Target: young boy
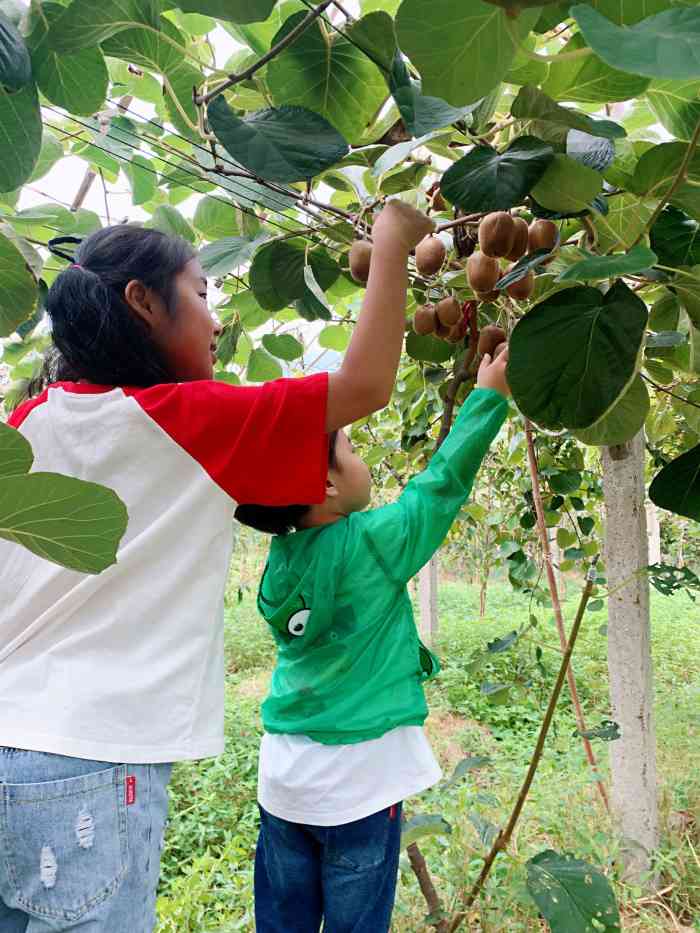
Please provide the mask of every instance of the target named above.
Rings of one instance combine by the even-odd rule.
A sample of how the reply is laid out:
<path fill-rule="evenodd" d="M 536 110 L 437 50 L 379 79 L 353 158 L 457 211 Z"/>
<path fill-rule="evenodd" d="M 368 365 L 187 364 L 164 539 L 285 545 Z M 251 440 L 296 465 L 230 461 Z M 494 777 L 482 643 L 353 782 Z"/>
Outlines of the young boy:
<path fill-rule="evenodd" d="M 478 468 L 507 413 L 506 350 L 494 360 L 485 356 L 478 372 L 477 386 L 461 409 L 452 430 L 426 470 L 414 477 L 394 504 L 363 512 L 370 499 L 370 473 L 342 431 L 332 435 L 325 500 L 321 505 L 274 508 L 240 505 L 236 516 L 246 524 L 275 534 L 259 590 L 258 606 L 277 640 L 278 657 L 268 697 L 262 707 L 264 730 L 259 767 L 260 832 L 255 867 L 256 933 L 318 933 L 323 920 L 324 933 L 383 933 L 389 929 L 397 879 L 401 826 L 401 801 L 435 784 L 442 775 L 422 728 L 428 712 L 422 684 L 439 671 L 439 662 L 418 638 L 406 584 L 439 548 L 471 489 Z"/>

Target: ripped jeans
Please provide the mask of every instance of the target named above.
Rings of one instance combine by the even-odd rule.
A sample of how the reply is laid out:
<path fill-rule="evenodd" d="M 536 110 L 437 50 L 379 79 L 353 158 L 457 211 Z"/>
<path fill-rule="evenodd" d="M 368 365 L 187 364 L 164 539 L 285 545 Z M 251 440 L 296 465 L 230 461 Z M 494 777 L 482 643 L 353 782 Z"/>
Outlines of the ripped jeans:
<path fill-rule="evenodd" d="M 0 746 L 0 933 L 151 933 L 156 922 L 155 905 L 162 845 L 168 806 L 167 788 L 172 764 L 114 764 Z"/>

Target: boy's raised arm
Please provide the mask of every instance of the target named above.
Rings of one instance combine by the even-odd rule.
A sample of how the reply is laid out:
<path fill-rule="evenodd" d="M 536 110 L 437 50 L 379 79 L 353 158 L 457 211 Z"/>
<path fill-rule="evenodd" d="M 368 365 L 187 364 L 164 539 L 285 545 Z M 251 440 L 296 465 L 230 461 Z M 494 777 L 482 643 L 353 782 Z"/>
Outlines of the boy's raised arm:
<path fill-rule="evenodd" d="M 435 227 L 431 219 L 402 202 L 394 200 L 386 205 L 372 227 L 373 245 L 369 277 L 362 310 L 340 369 L 329 376 L 326 428 L 328 432 L 338 429 L 383 407 L 389 402 L 395 381 L 404 336 L 407 283 L 407 262 L 410 251 Z"/>
<path fill-rule="evenodd" d="M 388 575 L 398 583 L 406 583 L 429 560 L 442 544 L 461 507 L 469 496 L 476 475 L 483 459 L 506 417 L 508 388 L 505 376 L 505 368 L 508 354 L 505 350 L 495 361 L 485 355 L 479 374 L 477 388 L 462 406 L 452 430 L 425 470 L 411 480 L 397 501 L 389 505 L 352 516 L 361 538 L 383 565 Z"/>

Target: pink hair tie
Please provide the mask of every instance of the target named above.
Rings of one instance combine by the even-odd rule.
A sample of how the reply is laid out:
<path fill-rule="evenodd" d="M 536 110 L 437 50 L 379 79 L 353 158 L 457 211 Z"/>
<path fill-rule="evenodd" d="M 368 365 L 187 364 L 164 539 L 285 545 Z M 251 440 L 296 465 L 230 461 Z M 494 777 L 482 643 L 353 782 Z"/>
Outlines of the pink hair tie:
<path fill-rule="evenodd" d="M 78 263 L 72 263 L 70 267 L 73 268 L 83 269 L 83 266 Z"/>

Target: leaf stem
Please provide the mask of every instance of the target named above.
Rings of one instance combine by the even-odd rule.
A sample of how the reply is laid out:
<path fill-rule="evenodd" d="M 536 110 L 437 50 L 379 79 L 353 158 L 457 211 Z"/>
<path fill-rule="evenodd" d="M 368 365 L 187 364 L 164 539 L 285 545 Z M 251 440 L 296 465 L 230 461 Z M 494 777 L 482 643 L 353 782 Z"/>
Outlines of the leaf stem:
<path fill-rule="evenodd" d="M 505 16 L 506 27 L 515 48 L 529 59 L 540 62 L 560 62 L 584 58 L 592 54 L 593 50 L 588 47 L 568 52 L 561 52 L 553 55 L 549 54 L 539 54 L 532 51 L 523 45 L 517 32 L 514 20 Z"/>
<path fill-rule="evenodd" d="M 686 179 L 688 168 L 700 139 L 700 121 L 698 121 L 685 153 L 684 157 L 672 184 L 666 193 L 659 202 L 647 223 L 633 243 L 630 249 L 637 245 L 648 231 L 650 231 L 656 221 L 663 210 L 680 186 Z"/>
<path fill-rule="evenodd" d="M 211 100 L 227 89 L 242 81 L 247 80 L 266 64 L 294 42 L 335 0 L 324 0 L 311 10 L 305 18 L 255 63 L 243 71 L 238 73 L 230 74 L 226 81 L 206 94 L 196 98 L 196 104 L 200 106 L 208 104 Z"/>
<path fill-rule="evenodd" d="M 508 844 L 520 816 L 543 754 L 545 743 L 564 682 L 586 608 L 593 588 L 595 575 L 595 561 L 587 574 L 586 581 L 565 653 L 562 659 L 555 686 L 551 695 L 527 773 L 505 829 L 500 832 L 485 860 L 480 875 L 471 890 L 461 910 L 455 916 L 449 926 L 449 933 L 453 933 L 459 928 L 482 889 L 485 882 L 498 855 Z"/>

